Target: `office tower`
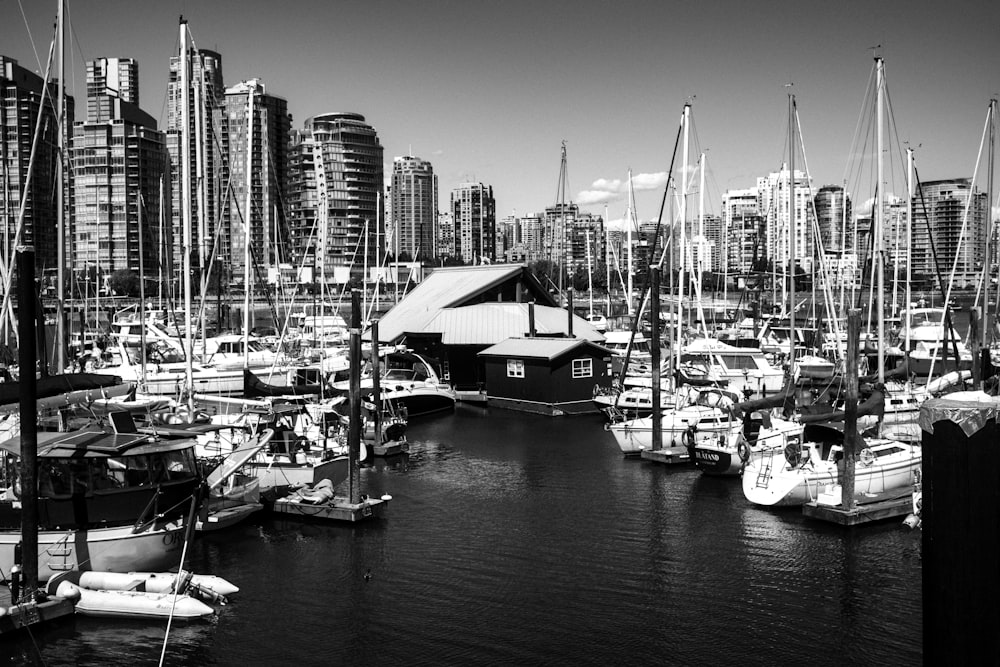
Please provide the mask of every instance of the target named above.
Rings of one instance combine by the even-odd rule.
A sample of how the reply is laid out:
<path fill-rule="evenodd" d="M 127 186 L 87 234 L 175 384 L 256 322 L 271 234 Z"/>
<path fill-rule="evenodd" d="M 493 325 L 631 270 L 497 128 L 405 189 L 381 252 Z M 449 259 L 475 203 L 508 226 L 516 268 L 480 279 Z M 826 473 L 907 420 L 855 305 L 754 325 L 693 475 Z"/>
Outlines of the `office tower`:
<path fill-rule="evenodd" d="M 87 62 L 87 121 L 98 122 L 111 119 L 114 113 L 113 100 L 117 99 L 139 107 L 139 86 L 138 63 L 134 58 L 99 58 Z"/>
<path fill-rule="evenodd" d="M 74 200 L 72 174 L 67 171 L 64 188 L 65 220 L 58 221 L 57 181 L 59 177 L 58 134 L 56 99 L 58 95 L 56 83 L 50 81 L 42 104 L 44 81 L 41 77 L 22 67 L 13 59 L 0 55 L 0 180 L 0 258 L 6 267 L 11 267 L 16 243 L 35 246 L 35 265 L 39 274 L 55 274 L 58 264 L 58 225 L 62 224 L 68 241 L 72 232 L 72 212 L 68 204 Z M 39 113 L 42 117 L 40 134 L 29 184 L 28 168 Z M 28 191 L 20 236 L 16 237 L 20 205 L 26 187 Z M 74 113 L 73 97 L 65 96 L 65 117 L 72 120 Z"/>
<path fill-rule="evenodd" d="M 230 189 L 222 199 L 222 226 L 219 231 L 218 258 L 227 267 L 219 274 L 230 274 L 235 283 L 243 284 L 245 273 L 245 221 L 250 220 L 251 270 L 254 264 L 262 277 L 266 269 L 289 259 L 283 192 L 287 176 L 288 139 L 291 123 L 285 99 L 267 93 L 264 83 L 255 78 L 226 88 L 222 105 L 216 111 L 215 124 L 220 128 L 223 162 Z M 257 280 L 251 272 L 251 284 Z M 252 123 L 248 121 L 252 108 Z"/>
<path fill-rule="evenodd" d="M 492 187 L 479 183 L 466 182 L 460 185 L 451 192 L 451 210 L 454 223 L 455 255 L 468 265 L 488 264 L 495 260 L 495 203 Z"/>
<path fill-rule="evenodd" d="M 438 180 L 431 163 L 413 156 L 394 158 L 390 195 L 391 199 L 391 230 L 387 229 L 391 242 L 387 250 L 395 256 L 398 261 L 415 261 L 428 262 L 437 257 L 435 226 L 438 214 Z"/>
<path fill-rule="evenodd" d="M 968 177 L 920 183 L 912 202 L 913 221 L 912 240 L 912 275 L 916 278 L 937 284 L 937 277 L 946 282 L 955 268 L 956 288 L 974 285 L 986 256 L 987 222 L 988 203 L 985 194 L 977 189 Z M 969 217 L 965 221 L 967 207 Z"/>
<path fill-rule="evenodd" d="M 293 130 L 289 150 L 289 198 L 290 208 L 289 231 L 295 258 L 307 265 L 314 264 L 325 280 L 344 284 L 350 277 L 361 278 L 365 263 L 370 269 L 376 266 L 384 251 L 383 176 L 383 148 L 374 127 L 367 124 L 363 115 L 355 113 L 326 113 L 307 119 L 302 130 Z"/>
<path fill-rule="evenodd" d="M 167 145 L 170 158 L 171 221 L 169 235 L 174 275 L 179 277 L 183 264 L 185 225 L 190 225 L 193 278 L 199 279 L 210 261 L 225 189 L 223 156 L 218 138 L 221 133 L 214 110 L 221 105 L 224 95 L 221 55 L 213 51 L 188 46 L 185 57 L 179 54 L 170 58 L 167 97 Z M 186 121 L 187 152 L 181 151 L 182 128 Z M 187 164 L 189 192 L 184 194 L 183 164 Z M 186 207 L 182 197 L 188 197 L 191 220 L 184 220 Z M 192 42 L 188 35 L 182 42 L 182 47 Z M 186 23 L 181 22 L 182 33 L 188 29 Z M 184 99 L 188 101 L 186 114 L 183 106 Z M 184 81 L 188 82 L 188 91 L 183 90 Z M 182 71 L 182 63 L 186 63 L 186 72 Z"/>
<path fill-rule="evenodd" d="M 134 60 L 101 58 L 87 63 L 88 116 L 86 120 L 74 124 L 71 157 L 75 182 L 75 209 L 76 219 L 71 266 L 79 274 L 98 275 L 105 278 L 116 270 L 126 270 L 147 276 L 158 276 L 163 270 L 161 262 L 168 260 L 162 253 L 166 233 L 160 212 L 161 187 L 169 188 L 169 169 L 164 134 L 156 130 L 156 120 L 127 100 L 138 96 L 111 91 L 105 81 L 116 68 L 108 63 L 125 62 L 131 75 L 138 71 Z M 139 82 L 133 78 L 128 85 L 137 90 Z"/>

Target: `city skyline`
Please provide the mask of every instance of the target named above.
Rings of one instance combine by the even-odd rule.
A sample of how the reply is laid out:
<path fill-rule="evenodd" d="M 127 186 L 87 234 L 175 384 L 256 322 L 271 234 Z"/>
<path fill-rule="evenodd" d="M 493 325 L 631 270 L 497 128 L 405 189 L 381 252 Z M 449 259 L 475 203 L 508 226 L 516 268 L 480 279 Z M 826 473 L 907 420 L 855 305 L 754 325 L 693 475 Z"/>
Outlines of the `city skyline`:
<path fill-rule="evenodd" d="M 585 1 L 566 8 L 515 2 L 491 4 L 373 2 L 362 5 L 161 2 L 149 7 L 113 1 L 101 3 L 99 11 L 69 2 L 66 77 L 80 120 L 86 107 L 85 61 L 101 57 L 137 59 L 142 106 L 165 129 L 169 58 L 177 52 L 177 20 L 183 13 L 198 47 L 220 53 L 227 87 L 258 76 L 272 94 L 287 99 L 293 128 L 302 128 L 307 118 L 333 111 L 358 112 L 377 130 L 385 148 L 385 175 L 396 156 L 413 155 L 431 162 L 440 180 L 440 198 L 468 180 L 494 187 L 497 218 L 539 212 L 557 202 L 561 142 L 567 141 L 569 198 L 586 211 L 616 221 L 624 217 L 626 172 L 633 170 L 639 221 L 656 219 L 683 104 L 691 101 L 695 128 L 690 163 L 703 151 L 708 155 L 706 206 L 717 216 L 725 190 L 752 187 L 759 176 L 778 170 L 787 158 L 787 93 L 795 92 L 813 187 L 848 181 L 849 158 L 875 53 L 884 57 L 897 138 L 914 147 L 921 179 L 972 177 L 988 100 L 1000 90 L 1000 69 L 991 30 L 1000 14 L 993 6 L 953 3 L 945 11 L 928 3 L 849 3 L 836 7 L 810 3 L 790 9 L 777 4 L 718 3 L 696 9 L 638 2 L 615 7 Z M 26 6 L 27 29 L 19 5 L 6 2 L 0 35 L 0 51 L 31 71 L 39 69 L 32 46 L 45 58 L 57 3 L 42 1 Z M 894 172 L 886 190 L 899 192 L 906 175 Z"/>

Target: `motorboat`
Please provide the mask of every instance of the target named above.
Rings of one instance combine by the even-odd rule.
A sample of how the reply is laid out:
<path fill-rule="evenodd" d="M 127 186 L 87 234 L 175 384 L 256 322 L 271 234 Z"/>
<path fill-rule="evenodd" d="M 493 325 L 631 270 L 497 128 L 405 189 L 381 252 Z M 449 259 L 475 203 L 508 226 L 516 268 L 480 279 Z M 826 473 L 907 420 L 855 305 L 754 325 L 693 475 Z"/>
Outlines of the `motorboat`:
<path fill-rule="evenodd" d="M 714 372 L 719 380 L 724 380 L 728 390 L 734 392 L 744 400 L 760 397 L 778 392 L 785 384 L 785 375 L 782 369 L 773 367 L 767 360 L 762 350 L 758 348 L 738 347 L 710 338 L 700 338 L 692 341 L 682 348 L 680 363 L 698 363 Z"/>
<path fill-rule="evenodd" d="M 381 369 L 380 384 L 380 399 L 393 402 L 405 409 L 405 417 L 411 418 L 444 411 L 453 410 L 458 396 L 450 385 L 442 380 L 437 369 L 435 362 L 425 356 L 406 350 L 389 351 L 380 358 Z M 374 386 L 371 374 L 372 365 L 368 360 L 360 385 L 361 392 L 369 402 Z M 349 381 L 341 381 L 333 384 L 335 390 L 346 395 L 351 387 Z"/>
<path fill-rule="evenodd" d="M 744 468 L 742 484 L 745 497 L 754 504 L 765 506 L 799 506 L 815 500 L 829 488 L 838 484 L 844 475 L 844 432 L 829 422 L 804 425 L 800 441 L 790 441 L 786 448 L 763 451 L 759 456 L 751 457 Z M 916 475 L 921 468 L 922 452 L 920 446 L 885 438 L 866 438 L 858 434 L 859 448 L 855 469 L 855 500 L 860 503 L 877 499 L 885 494 L 912 486 Z"/>
<path fill-rule="evenodd" d="M 953 371 L 972 369 L 972 354 L 964 344 L 953 325 L 946 327 L 945 309 L 940 307 L 916 307 L 904 311 L 899 332 L 895 343 L 905 353 L 909 372 L 919 378 L 942 375 Z"/>
<path fill-rule="evenodd" d="M 225 370 L 250 368 L 255 369 L 265 368 L 269 369 L 283 362 L 279 354 L 270 349 L 262 340 L 255 337 L 245 337 L 234 333 L 206 338 L 196 352 L 195 358 L 199 358 L 203 364 L 210 365 L 215 368 Z"/>
<path fill-rule="evenodd" d="M 137 570 L 163 570 L 177 564 L 184 539 L 184 517 L 190 512 L 201 477 L 195 458 L 193 438 L 164 441 L 139 433 L 113 433 L 87 429 L 70 432 L 38 433 L 38 569 L 40 582 L 59 572 L 76 569 L 122 572 Z M 10 574 L 16 545 L 21 541 L 21 491 L 19 475 L 20 438 L 0 442 L 4 460 L 0 498 L 0 573 Z"/>

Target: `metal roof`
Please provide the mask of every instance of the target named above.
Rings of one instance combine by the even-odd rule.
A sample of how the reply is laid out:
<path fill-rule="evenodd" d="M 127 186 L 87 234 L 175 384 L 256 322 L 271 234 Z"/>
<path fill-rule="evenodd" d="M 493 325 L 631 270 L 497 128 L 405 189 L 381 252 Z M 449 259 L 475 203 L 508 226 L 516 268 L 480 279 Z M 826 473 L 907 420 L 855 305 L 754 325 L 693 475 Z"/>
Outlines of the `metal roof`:
<path fill-rule="evenodd" d="M 442 334 L 442 343 L 449 345 L 491 345 L 507 339 L 526 336 L 529 331 L 529 304 L 493 302 L 440 310 L 423 328 L 421 332 L 437 332 Z M 566 310 L 554 307 L 534 305 L 535 332 L 542 335 L 566 334 L 568 322 Z M 574 336 L 599 343 L 604 342 L 604 337 L 582 317 L 574 315 L 573 324 Z"/>
<path fill-rule="evenodd" d="M 505 264 L 468 267 L 447 267 L 437 268 L 379 320 L 379 339 L 383 342 L 395 342 L 406 332 L 422 332 L 428 322 L 436 316 L 442 308 L 461 306 L 484 292 L 513 278 L 524 275 L 526 267 L 521 264 Z M 526 300 L 533 298 L 534 294 L 527 290 L 524 296 Z M 363 338 L 370 339 L 370 331 L 366 331 Z M 539 296 L 545 293 L 540 289 Z"/>
<path fill-rule="evenodd" d="M 591 347 L 610 356 L 613 352 L 588 340 L 575 338 L 508 338 L 478 353 L 478 356 L 500 356 L 537 358 L 551 360 L 579 347 Z"/>

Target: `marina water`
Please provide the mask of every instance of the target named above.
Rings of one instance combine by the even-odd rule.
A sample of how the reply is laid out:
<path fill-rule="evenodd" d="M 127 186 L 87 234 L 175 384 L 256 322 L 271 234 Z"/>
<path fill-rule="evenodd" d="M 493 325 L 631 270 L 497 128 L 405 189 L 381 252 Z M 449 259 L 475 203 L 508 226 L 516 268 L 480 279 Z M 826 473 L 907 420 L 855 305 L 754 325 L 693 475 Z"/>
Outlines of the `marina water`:
<path fill-rule="evenodd" d="M 387 520 L 369 525 L 330 525 L 265 517 L 227 532 L 200 538 L 190 549 L 191 569 L 220 575 L 242 588 L 211 622 L 173 624 L 165 664 L 530 665 L 919 664 L 922 660 L 921 535 L 894 521 L 847 530 L 803 518 L 798 509 L 779 511 L 754 508 L 744 499 L 738 479 L 710 478 L 691 468 L 670 468 L 623 458 L 598 417 L 550 418 L 460 404 L 454 413 L 412 422 L 409 429 L 410 455 L 379 461 L 361 471 L 362 491 L 369 495 L 392 494 Z M 4 647 L 19 654 L 12 661 L 52 665 L 154 665 L 160 658 L 164 623 L 78 618 L 64 625 L 34 633 L 41 659 L 29 639 Z"/>

